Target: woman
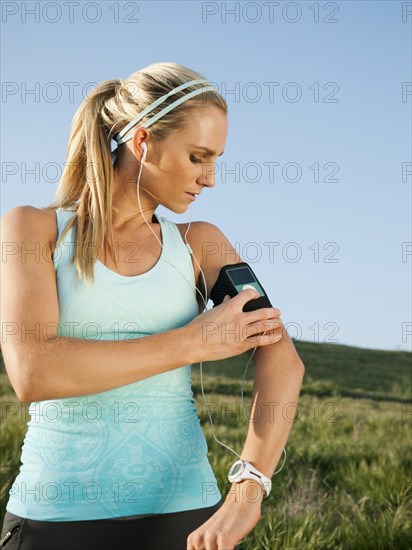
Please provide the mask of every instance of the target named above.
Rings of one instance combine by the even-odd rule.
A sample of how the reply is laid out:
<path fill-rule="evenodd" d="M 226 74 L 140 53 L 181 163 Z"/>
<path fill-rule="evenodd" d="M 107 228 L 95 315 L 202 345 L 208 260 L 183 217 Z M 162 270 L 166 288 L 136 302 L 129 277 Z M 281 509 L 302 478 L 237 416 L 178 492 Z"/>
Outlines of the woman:
<path fill-rule="evenodd" d="M 259 399 L 290 402 L 298 399 L 304 368 L 290 339 L 283 337 L 279 309 L 265 308 L 245 313 L 241 308 L 257 294 L 248 289 L 210 310 L 203 311 L 222 266 L 243 261 L 220 230 L 211 223 L 176 224 L 154 213 L 159 203 L 176 213 L 184 213 L 197 194 L 214 186 L 213 162 L 224 150 L 227 133 L 227 104 L 200 74 L 175 63 L 155 63 L 133 74 L 128 79 L 103 81 L 83 102 L 75 115 L 69 140 L 68 157 L 54 203 L 42 210 L 27 206 L 14 208 L 2 218 L 2 242 L 18 244 L 25 250 L 39 249 L 45 252 L 34 258 L 11 253 L 3 260 L 2 319 L 22 329 L 11 333 L 2 347 L 7 371 L 18 398 L 30 404 L 31 418 L 22 450 L 22 467 L 10 491 L 2 533 L 3 547 L 42 550 L 134 548 L 175 550 L 232 549 L 261 519 L 261 502 L 290 431 L 290 414 L 286 421 L 272 408 L 270 421 L 266 411 L 250 428 L 241 457 L 252 474 L 237 477 L 224 500 L 207 457 L 208 450 L 191 391 L 190 364 L 227 358 L 257 348 L 255 386 Z M 217 244 L 218 253 L 203 254 L 204 244 Z M 117 142 L 117 149 L 111 153 L 111 138 Z M 29 325 L 39 329 L 24 332 Z"/>

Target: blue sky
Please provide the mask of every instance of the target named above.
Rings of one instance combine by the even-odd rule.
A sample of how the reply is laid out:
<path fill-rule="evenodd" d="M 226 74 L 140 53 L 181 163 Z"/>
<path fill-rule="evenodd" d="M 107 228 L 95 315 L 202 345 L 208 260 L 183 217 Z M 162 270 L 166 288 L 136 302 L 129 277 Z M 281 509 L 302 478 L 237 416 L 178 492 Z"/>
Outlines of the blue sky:
<path fill-rule="evenodd" d="M 87 85 L 111 78 L 123 78 L 153 62 L 172 61 L 191 67 L 215 83 L 229 105 L 229 132 L 224 155 L 217 162 L 217 184 L 191 206 L 192 220 L 206 220 L 218 226 L 253 268 L 292 336 L 310 342 L 332 342 L 374 349 L 411 350 L 412 337 L 410 284 L 412 257 L 411 214 L 411 175 L 402 175 L 402 167 L 411 174 L 411 121 L 412 87 L 411 40 L 412 6 L 407 2 L 390 1 L 294 2 L 115 2 L 2 2 L 2 162 L 1 215 L 17 205 L 45 206 L 52 200 L 58 181 L 52 163 L 63 166 L 72 117 L 88 89 Z M 157 212 L 176 222 L 189 222 L 189 210 L 181 216 L 160 206 Z"/>

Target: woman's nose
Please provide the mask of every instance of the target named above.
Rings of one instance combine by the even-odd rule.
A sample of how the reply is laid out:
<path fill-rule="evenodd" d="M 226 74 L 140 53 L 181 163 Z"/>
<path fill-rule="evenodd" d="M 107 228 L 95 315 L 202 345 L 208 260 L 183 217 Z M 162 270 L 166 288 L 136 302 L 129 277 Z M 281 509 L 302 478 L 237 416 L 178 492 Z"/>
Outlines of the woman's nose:
<path fill-rule="evenodd" d="M 206 186 L 209 187 L 213 187 L 215 184 L 215 174 L 216 168 L 215 164 L 211 162 L 212 163 L 204 163 L 202 166 L 202 172 L 198 180 L 201 184 Z"/>

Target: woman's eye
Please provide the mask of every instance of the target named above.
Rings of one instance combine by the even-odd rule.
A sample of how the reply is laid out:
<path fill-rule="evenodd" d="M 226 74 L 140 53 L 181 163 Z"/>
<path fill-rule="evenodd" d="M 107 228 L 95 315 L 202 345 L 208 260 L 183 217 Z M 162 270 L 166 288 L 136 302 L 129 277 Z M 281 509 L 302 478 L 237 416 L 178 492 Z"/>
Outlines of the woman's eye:
<path fill-rule="evenodd" d="M 193 156 L 190 157 L 191 162 L 195 163 L 199 163 L 202 161 Z"/>

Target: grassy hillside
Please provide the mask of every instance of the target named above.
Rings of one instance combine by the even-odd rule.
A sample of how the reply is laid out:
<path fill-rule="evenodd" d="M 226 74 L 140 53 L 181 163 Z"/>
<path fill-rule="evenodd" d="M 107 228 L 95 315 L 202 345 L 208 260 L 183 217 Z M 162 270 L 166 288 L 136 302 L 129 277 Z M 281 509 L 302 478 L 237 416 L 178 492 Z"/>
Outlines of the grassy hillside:
<path fill-rule="evenodd" d="M 294 342 L 306 369 L 298 410 L 287 446 L 287 461 L 281 471 L 272 478 L 273 489 L 269 498 L 263 501 L 261 521 L 240 545 L 242 550 L 313 549 L 407 549 L 411 544 L 412 472 L 411 446 L 412 404 L 411 354 L 407 352 L 389 352 L 356 348 L 348 346 Z M 247 423 L 242 414 L 240 385 L 248 357 L 244 355 L 222 361 L 203 363 L 204 392 L 211 410 L 217 438 L 240 453 L 247 432 Z M 11 483 L 19 470 L 21 445 L 26 429 L 24 410 L 28 405 L 19 403 L 3 371 L 1 375 L 1 465 L 2 485 L 0 497 L 2 519 Z M 199 366 L 195 363 L 192 370 L 193 389 L 200 418 L 209 446 L 209 457 L 223 496 L 230 487 L 225 475 L 236 457 L 214 439 L 201 392 Z M 245 404 L 251 401 L 254 368 L 252 360 L 244 384 Z"/>

